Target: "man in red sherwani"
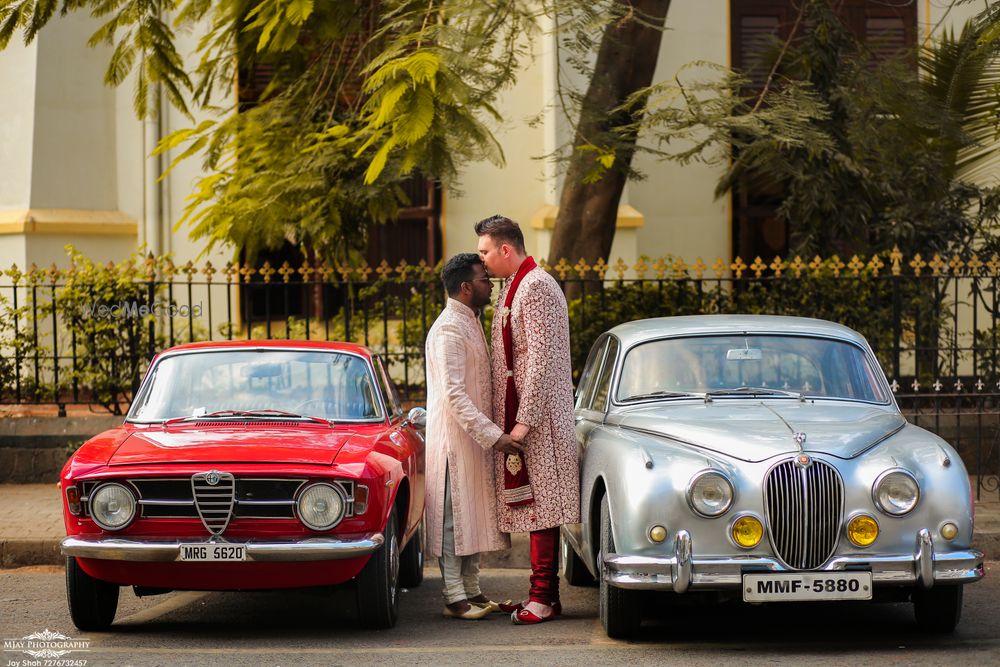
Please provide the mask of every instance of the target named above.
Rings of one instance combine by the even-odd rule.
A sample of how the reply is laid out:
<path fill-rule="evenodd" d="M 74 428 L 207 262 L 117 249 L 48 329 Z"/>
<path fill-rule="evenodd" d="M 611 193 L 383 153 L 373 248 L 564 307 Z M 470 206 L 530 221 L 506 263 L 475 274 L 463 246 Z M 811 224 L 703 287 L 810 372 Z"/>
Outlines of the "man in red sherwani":
<path fill-rule="evenodd" d="M 568 313 L 564 295 L 553 277 L 538 267 L 525 251 L 523 236 L 518 224 L 499 214 L 476 223 L 479 254 L 492 277 L 505 279 L 496 304 L 491 330 L 494 421 L 524 447 L 524 453 L 496 455 L 498 521 L 501 532 L 530 532 L 532 574 L 528 600 L 511 607 L 513 623 L 525 624 L 549 621 L 560 613 L 558 573 L 559 525 L 580 522 L 579 464 L 575 434 Z"/>

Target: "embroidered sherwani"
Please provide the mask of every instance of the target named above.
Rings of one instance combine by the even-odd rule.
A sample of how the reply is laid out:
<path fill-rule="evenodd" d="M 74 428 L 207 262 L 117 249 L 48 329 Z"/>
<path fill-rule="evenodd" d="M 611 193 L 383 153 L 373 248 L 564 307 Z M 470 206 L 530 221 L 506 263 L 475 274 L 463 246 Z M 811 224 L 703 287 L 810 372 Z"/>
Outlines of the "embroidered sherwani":
<path fill-rule="evenodd" d="M 492 322 L 493 420 L 503 423 L 506 379 L 502 334 L 502 318 L 509 317 L 511 322 L 514 382 L 519 398 L 517 421 L 531 427 L 524 444 L 526 464 L 534 498 L 533 504 L 514 507 L 498 502 L 499 526 L 505 532 L 529 532 L 580 521 L 579 501 L 579 466 L 574 423 L 574 408 L 567 306 L 563 293 L 554 279 L 538 267 L 526 273 L 514 295 L 509 312 L 498 305 Z M 502 492 L 504 456 L 495 455 L 497 494 Z M 511 282 L 508 278 L 499 294 L 496 304 L 503 304 Z"/>
<path fill-rule="evenodd" d="M 494 488 L 493 445 L 504 432 L 491 420 L 492 396 L 489 354 L 481 324 L 474 311 L 455 299 L 448 299 L 445 309 L 430 328 L 426 342 L 427 402 L 426 451 L 426 548 L 429 556 L 441 557 L 443 535 L 445 480 L 446 470 L 449 477 L 456 555 L 461 556 L 510 548 L 509 536 L 498 530 L 496 514 L 497 502 Z"/>

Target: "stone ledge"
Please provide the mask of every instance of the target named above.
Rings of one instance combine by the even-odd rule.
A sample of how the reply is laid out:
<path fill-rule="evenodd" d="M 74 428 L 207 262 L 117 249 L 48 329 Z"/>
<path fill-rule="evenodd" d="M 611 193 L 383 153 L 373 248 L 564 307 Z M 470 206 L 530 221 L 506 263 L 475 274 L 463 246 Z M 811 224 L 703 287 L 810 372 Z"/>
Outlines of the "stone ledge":
<path fill-rule="evenodd" d="M 61 555 L 59 547 L 60 540 L 56 539 L 40 540 L 25 540 L 5 539 L 0 541 L 0 568 L 12 568 L 36 565 L 60 565 L 64 563 L 65 557 Z"/>

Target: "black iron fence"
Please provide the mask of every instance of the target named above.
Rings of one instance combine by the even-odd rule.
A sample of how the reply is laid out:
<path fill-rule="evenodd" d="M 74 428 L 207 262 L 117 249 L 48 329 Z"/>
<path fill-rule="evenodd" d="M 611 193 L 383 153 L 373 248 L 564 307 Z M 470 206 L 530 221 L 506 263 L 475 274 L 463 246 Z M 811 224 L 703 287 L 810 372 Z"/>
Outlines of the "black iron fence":
<path fill-rule="evenodd" d="M 127 406 L 149 361 L 156 352 L 176 344 L 205 340 L 280 338 L 362 342 L 384 358 L 406 401 L 419 402 L 424 398 L 423 337 L 445 302 L 437 271 L 425 265 L 289 266 L 175 266 L 166 258 L 136 258 L 117 265 L 95 265 L 78 254 L 67 269 L 9 269 L 0 274 L 0 404 L 54 404 L 62 414 L 68 404 L 90 404 L 120 415 Z M 755 261 L 748 265 L 742 260 L 687 263 L 677 258 L 645 259 L 630 267 L 620 260 L 614 265 L 561 262 L 549 268 L 568 297 L 574 370 L 578 373 L 595 338 L 608 327 L 637 318 L 704 313 L 761 313 L 811 316 L 841 322 L 863 333 L 873 345 L 907 418 L 951 441 L 977 479 L 977 491 L 1000 492 L 1000 257 L 905 258 L 899 251 L 869 258 Z"/>

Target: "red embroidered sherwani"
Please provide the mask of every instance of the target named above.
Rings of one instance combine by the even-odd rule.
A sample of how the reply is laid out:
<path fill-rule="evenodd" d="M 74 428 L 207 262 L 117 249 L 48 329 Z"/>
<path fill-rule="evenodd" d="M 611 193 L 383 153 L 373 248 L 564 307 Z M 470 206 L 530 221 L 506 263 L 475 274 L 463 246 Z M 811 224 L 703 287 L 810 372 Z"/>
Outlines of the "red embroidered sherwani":
<path fill-rule="evenodd" d="M 579 465 L 575 433 L 574 408 L 567 305 L 561 290 L 555 280 L 540 268 L 534 268 L 525 275 L 514 295 L 509 314 L 513 339 L 514 379 L 520 402 L 517 421 L 531 427 L 525 443 L 528 475 L 534 496 L 533 504 L 515 507 L 498 502 L 499 529 L 505 532 L 528 532 L 580 521 L 579 504 Z M 505 314 L 498 305 L 492 323 L 493 422 L 503 423 L 506 376 L 500 318 Z M 504 455 L 495 455 L 497 495 L 502 495 Z M 500 290 L 497 304 L 503 304 L 510 282 L 509 278 Z"/>

